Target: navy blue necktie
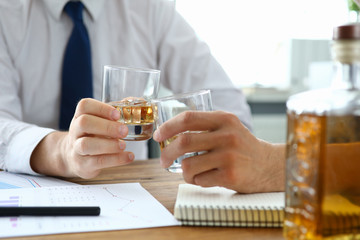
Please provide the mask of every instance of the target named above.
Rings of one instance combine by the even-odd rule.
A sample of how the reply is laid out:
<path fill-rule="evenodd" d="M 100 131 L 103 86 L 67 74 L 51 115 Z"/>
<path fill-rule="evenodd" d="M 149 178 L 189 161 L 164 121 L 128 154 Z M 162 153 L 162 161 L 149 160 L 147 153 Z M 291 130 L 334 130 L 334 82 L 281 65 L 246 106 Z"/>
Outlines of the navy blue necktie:
<path fill-rule="evenodd" d="M 92 97 L 93 95 L 92 76 L 91 59 L 90 42 L 86 28 L 83 22 L 83 18 L 82 16 L 84 7 L 82 3 L 70 1 L 66 5 L 64 9 L 65 11 L 73 21 L 73 29 L 66 48 L 64 57 L 62 75 L 61 103 L 60 104 L 60 113 L 59 130 L 68 130 L 69 126 L 74 114 L 78 102 L 81 98 Z"/>

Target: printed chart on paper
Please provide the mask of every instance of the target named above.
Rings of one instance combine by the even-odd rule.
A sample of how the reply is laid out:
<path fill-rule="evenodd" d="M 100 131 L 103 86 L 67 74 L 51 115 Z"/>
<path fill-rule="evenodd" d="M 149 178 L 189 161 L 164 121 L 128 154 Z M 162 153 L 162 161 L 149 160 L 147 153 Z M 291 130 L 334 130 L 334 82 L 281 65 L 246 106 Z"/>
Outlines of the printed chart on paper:
<path fill-rule="evenodd" d="M 127 229 L 155 227 L 179 225 L 179 223 L 167 209 L 163 206 L 148 192 L 138 183 L 125 183 L 121 184 L 91 185 L 58 186 L 56 187 L 45 187 L 33 189 L 29 188 L 7 189 L 0 190 L 0 206 L 100 206 L 101 210 L 101 216 L 81 217 L 12 217 L 0 218 L 0 225 L 3 229 L 0 233 L 0 237 L 22 236 L 48 234 L 74 232 L 97 231 Z"/>

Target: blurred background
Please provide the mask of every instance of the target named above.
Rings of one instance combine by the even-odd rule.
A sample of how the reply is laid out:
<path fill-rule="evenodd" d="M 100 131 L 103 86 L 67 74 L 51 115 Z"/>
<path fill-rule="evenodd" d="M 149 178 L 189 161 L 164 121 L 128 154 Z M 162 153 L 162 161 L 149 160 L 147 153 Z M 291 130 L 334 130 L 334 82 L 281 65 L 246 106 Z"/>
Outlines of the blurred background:
<path fill-rule="evenodd" d="M 247 0 L 175 0 L 175 6 L 180 13 L 195 30 L 199 37 L 209 45 L 213 54 L 223 67 L 234 83 L 245 92 L 253 114 L 254 126 L 254 132 L 256 136 L 271 142 L 285 142 L 286 136 L 286 100 L 292 94 L 306 90 L 324 87 L 329 83 L 332 69 L 332 65 L 329 45 L 331 41 L 333 27 L 349 21 L 357 21 L 358 14 L 356 6 L 349 6 L 348 0 Z"/>

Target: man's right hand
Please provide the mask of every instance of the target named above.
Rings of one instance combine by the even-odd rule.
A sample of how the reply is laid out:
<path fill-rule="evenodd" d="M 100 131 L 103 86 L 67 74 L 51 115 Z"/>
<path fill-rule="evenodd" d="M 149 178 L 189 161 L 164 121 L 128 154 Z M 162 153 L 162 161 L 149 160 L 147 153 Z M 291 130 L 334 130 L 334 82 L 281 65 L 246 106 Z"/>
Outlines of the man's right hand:
<path fill-rule="evenodd" d="M 179 136 L 162 150 L 160 161 L 164 168 L 169 167 L 175 159 L 189 152 L 205 152 L 205 153 L 182 160 L 183 177 L 187 183 L 199 185 L 203 187 L 222 186 L 239 192 L 246 193 L 277 191 L 284 191 L 285 163 L 285 145 L 281 144 L 271 144 L 255 137 L 241 122 L 238 117 L 233 114 L 221 111 L 207 112 L 186 111 L 169 120 L 160 126 L 154 133 L 153 137 L 155 141 L 161 142 L 176 135 Z M 189 133 L 179 134 L 189 131 Z"/>

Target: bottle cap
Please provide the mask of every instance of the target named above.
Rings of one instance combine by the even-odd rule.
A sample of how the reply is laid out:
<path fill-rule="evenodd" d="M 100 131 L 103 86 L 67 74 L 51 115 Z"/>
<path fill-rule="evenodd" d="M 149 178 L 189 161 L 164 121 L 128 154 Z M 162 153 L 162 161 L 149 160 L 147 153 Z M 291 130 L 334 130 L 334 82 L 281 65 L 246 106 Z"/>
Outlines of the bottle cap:
<path fill-rule="evenodd" d="M 347 24 L 341 25 L 334 28 L 333 33 L 333 40 L 360 40 L 360 23 L 349 23 Z"/>

